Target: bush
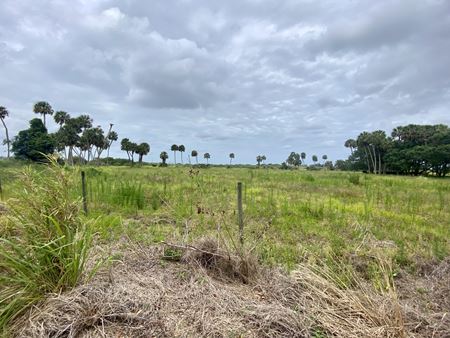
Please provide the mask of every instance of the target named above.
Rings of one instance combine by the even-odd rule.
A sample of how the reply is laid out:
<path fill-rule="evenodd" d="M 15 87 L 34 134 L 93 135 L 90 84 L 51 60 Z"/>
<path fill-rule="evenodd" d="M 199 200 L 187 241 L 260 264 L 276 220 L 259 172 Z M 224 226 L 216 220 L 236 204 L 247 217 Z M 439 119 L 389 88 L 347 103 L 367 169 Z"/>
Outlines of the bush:
<path fill-rule="evenodd" d="M 350 175 L 348 178 L 349 182 L 355 185 L 359 185 L 360 183 L 360 176 L 358 175 Z"/>
<path fill-rule="evenodd" d="M 85 265 L 92 240 L 90 228 L 80 216 L 81 201 L 70 197 L 72 183 L 68 172 L 58 167 L 54 159 L 51 164 L 44 170 L 37 171 L 29 167 L 25 169 L 22 175 L 23 189 L 19 199 L 9 203 L 9 222 L 14 230 L 14 235 L 10 234 L 0 237 L 0 331 L 0 335 L 5 334 L 7 325 L 48 293 L 58 292 L 76 285 L 85 270 Z"/>

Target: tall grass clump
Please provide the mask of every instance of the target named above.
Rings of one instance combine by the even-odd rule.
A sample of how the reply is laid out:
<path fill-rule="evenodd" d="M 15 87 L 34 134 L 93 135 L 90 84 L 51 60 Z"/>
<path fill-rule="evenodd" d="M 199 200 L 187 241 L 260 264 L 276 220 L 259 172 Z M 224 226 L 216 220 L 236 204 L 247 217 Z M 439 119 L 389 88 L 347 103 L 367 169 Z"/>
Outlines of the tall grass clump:
<path fill-rule="evenodd" d="M 22 188 L 17 199 L 8 202 L 9 214 L 7 218 L 10 228 L 14 229 L 10 234 L 0 237 L 0 335 L 7 335 L 7 329 L 13 320 L 22 314 L 31 306 L 44 297 L 47 293 L 58 292 L 76 285 L 85 270 L 85 266 L 92 240 L 92 236 L 89 227 L 80 214 L 81 200 L 72 198 L 70 192 L 73 188 L 73 183 L 69 172 L 59 167 L 54 160 L 50 159 L 51 163 L 46 168 L 37 170 L 30 167 L 25 169 L 21 175 L 21 184 Z"/>

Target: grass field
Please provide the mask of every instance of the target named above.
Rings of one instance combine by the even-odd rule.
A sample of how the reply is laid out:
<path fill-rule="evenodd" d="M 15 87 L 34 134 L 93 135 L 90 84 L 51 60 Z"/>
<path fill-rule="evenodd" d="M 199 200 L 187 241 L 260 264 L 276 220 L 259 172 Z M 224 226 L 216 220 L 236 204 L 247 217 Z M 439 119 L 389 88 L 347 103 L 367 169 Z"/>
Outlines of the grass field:
<path fill-rule="evenodd" d="M 178 327 L 167 336 L 182 336 L 188 331 L 190 336 L 271 337 L 298 335 L 300 331 L 309 337 L 348 336 L 392 337 L 421 336 L 445 337 L 448 332 L 448 280 L 450 273 L 450 180 L 420 177 L 381 176 L 332 171 L 285 170 L 266 168 L 186 167 L 90 167 L 26 166 L 13 162 L 1 162 L 0 167 L 1 190 L 0 217 L 0 336 L 9 337 L 13 331 L 19 336 L 67 335 L 92 330 L 92 336 L 105 336 L 104 322 L 114 335 L 163 335 L 166 330 L 140 325 L 136 320 L 144 309 L 146 320 L 159 322 L 162 317 L 167 327 Z M 240 245 L 237 209 L 237 182 L 243 183 L 244 245 Z M 82 170 L 86 178 L 87 216 L 82 213 Z M 163 295 L 167 296 L 165 305 L 152 310 L 147 306 Z M 217 302 L 209 311 L 210 318 L 198 317 L 197 313 L 210 305 L 213 297 Z M 93 283 L 87 276 L 94 276 L 98 267 L 102 272 Z M 39 311 L 27 311 L 37 303 Z M 423 274 L 429 266 L 432 272 Z"/>
<path fill-rule="evenodd" d="M 164 240 L 190 240 L 204 235 L 223 236 L 237 241 L 236 185 L 239 180 L 243 184 L 244 224 L 245 242 L 256 249 L 263 262 L 270 264 L 280 264 L 290 269 L 301 262 L 312 257 L 326 257 L 330 254 L 346 259 L 367 255 L 364 248 L 368 244 L 385 247 L 400 267 L 414 268 L 415 262 L 434 259 L 442 259 L 450 254 L 450 180 L 420 177 L 377 176 L 355 173 L 324 171 L 288 171 L 269 169 L 220 168 L 194 169 L 183 167 L 160 168 L 156 167 L 86 167 L 89 216 L 93 218 L 104 214 L 99 231 L 103 240 L 108 241 L 116 239 L 125 233 L 133 239 L 148 243 Z M 3 200 L 13 197 L 20 189 L 21 182 L 14 179 L 20 169 L 13 167 L 2 169 Z M 80 169 L 66 169 L 72 172 L 74 185 L 71 192 L 75 196 L 81 196 Z"/>

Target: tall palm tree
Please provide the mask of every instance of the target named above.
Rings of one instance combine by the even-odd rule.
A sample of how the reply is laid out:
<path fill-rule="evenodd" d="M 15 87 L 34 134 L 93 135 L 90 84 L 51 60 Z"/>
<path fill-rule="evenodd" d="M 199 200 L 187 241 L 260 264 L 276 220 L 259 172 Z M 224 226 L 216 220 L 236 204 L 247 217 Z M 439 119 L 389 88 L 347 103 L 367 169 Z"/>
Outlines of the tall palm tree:
<path fill-rule="evenodd" d="M 257 164 L 259 167 L 262 161 L 262 157 L 263 156 L 259 155 L 256 157 Z"/>
<path fill-rule="evenodd" d="M 207 161 L 207 165 L 209 165 L 209 161 L 210 157 L 211 157 L 209 153 L 206 153 L 205 152 L 204 157 L 206 160 Z"/>
<path fill-rule="evenodd" d="M 185 152 L 185 146 L 183 145 L 179 145 L 178 148 L 179 153 L 180 151 L 181 157 L 181 162 L 183 165 L 183 152 Z"/>
<path fill-rule="evenodd" d="M 349 139 L 345 141 L 344 145 L 346 148 L 350 148 L 351 152 L 352 156 L 354 152 L 354 150 L 357 146 L 357 144 L 356 140 L 352 139 Z"/>
<path fill-rule="evenodd" d="M 33 108 L 34 113 L 39 114 L 43 116 L 43 121 L 45 127 L 46 125 L 46 115 L 53 115 L 53 109 L 49 103 L 44 101 L 40 101 L 36 103 L 35 104 Z"/>
<path fill-rule="evenodd" d="M 113 131 L 109 131 L 109 133 L 107 135 L 108 146 L 107 151 L 107 155 L 108 159 L 109 157 L 110 148 L 113 142 L 118 140 L 118 136 L 117 132 Z"/>
<path fill-rule="evenodd" d="M 143 156 L 148 154 L 150 151 L 150 146 L 149 144 L 144 142 L 144 143 L 139 144 L 136 148 L 136 152 L 139 156 L 139 164 L 142 164 Z"/>
<path fill-rule="evenodd" d="M 230 161 L 230 166 L 232 164 L 232 160 L 235 158 L 235 154 L 234 153 L 230 153 L 229 155 Z"/>
<path fill-rule="evenodd" d="M 323 155 L 322 158 L 325 162 L 326 161 L 328 157 L 326 156 L 328 155 Z"/>
<path fill-rule="evenodd" d="M 191 152 L 191 156 L 194 157 L 195 157 L 196 161 L 196 164 L 198 164 L 198 152 L 196 150 L 192 150 Z"/>
<path fill-rule="evenodd" d="M 266 157 L 267 156 L 263 155 L 262 154 L 261 159 L 264 165 L 264 163 L 265 159 L 266 161 Z"/>
<path fill-rule="evenodd" d="M 174 162 L 176 165 L 176 151 L 180 150 L 179 149 L 179 147 L 175 144 L 174 143 L 171 147 L 171 151 L 175 152 L 174 153 Z"/>
<path fill-rule="evenodd" d="M 162 160 L 162 164 L 165 165 L 166 165 L 166 160 L 168 159 L 168 155 L 167 152 L 164 151 L 160 153 L 160 159 Z"/>
<path fill-rule="evenodd" d="M 306 153 L 304 152 L 303 152 L 300 154 L 302 162 L 305 164 L 306 157 Z"/>
<path fill-rule="evenodd" d="M 312 159 L 315 164 L 318 160 L 318 157 L 316 155 L 312 155 Z"/>
<path fill-rule="evenodd" d="M 0 119 L 4 127 L 6 136 L 7 154 L 7 158 L 11 157 L 10 156 L 10 141 L 8 131 L 8 129 L 5 123 L 4 119 L 9 116 L 9 112 L 5 107 L 1 106 L 0 107 Z"/>

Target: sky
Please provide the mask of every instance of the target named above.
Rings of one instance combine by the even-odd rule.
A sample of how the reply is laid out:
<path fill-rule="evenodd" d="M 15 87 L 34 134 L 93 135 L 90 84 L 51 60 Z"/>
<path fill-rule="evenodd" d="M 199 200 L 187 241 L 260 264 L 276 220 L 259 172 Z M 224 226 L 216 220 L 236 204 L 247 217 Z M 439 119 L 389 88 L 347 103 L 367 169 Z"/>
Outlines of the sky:
<path fill-rule="evenodd" d="M 111 122 L 121 138 L 126 137 L 135 142 L 149 142 L 152 150 L 146 161 L 158 161 L 160 152 L 169 150 L 172 144 L 184 144 L 188 151 L 210 152 L 212 163 L 226 163 L 230 152 L 236 153 L 235 163 L 255 163 L 256 155 L 266 155 L 268 163 L 280 163 L 293 151 L 307 153 L 309 163 L 313 154 L 334 160 L 348 157 L 349 151 L 343 145 L 346 139 L 355 137 L 362 131 L 385 130 L 389 133 L 396 126 L 411 123 L 427 124 L 450 123 L 450 1 L 444 0 L 332 0 L 232 0 L 222 1 L 200 0 L 70 0 L 0 0 L 0 105 L 8 107 L 11 116 L 6 120 L 12 136 L 27 127 L 29 119 L 36 117 L 32 111 L 33 103 L 42 100 L 49 101 L 55 110 L 64 110 L 75 116 L 86 112 L 106 130 Z M 111 147 L 111 155 L 125 157 L 118 142 Z M 57 126 L 51 121 L 48 130 L 55 131 Z M 0 146 L 0 156 L 7 154 L 5 147 Z M 4 131 L 0 128 L 0 138 L 4 139 Z"/>

